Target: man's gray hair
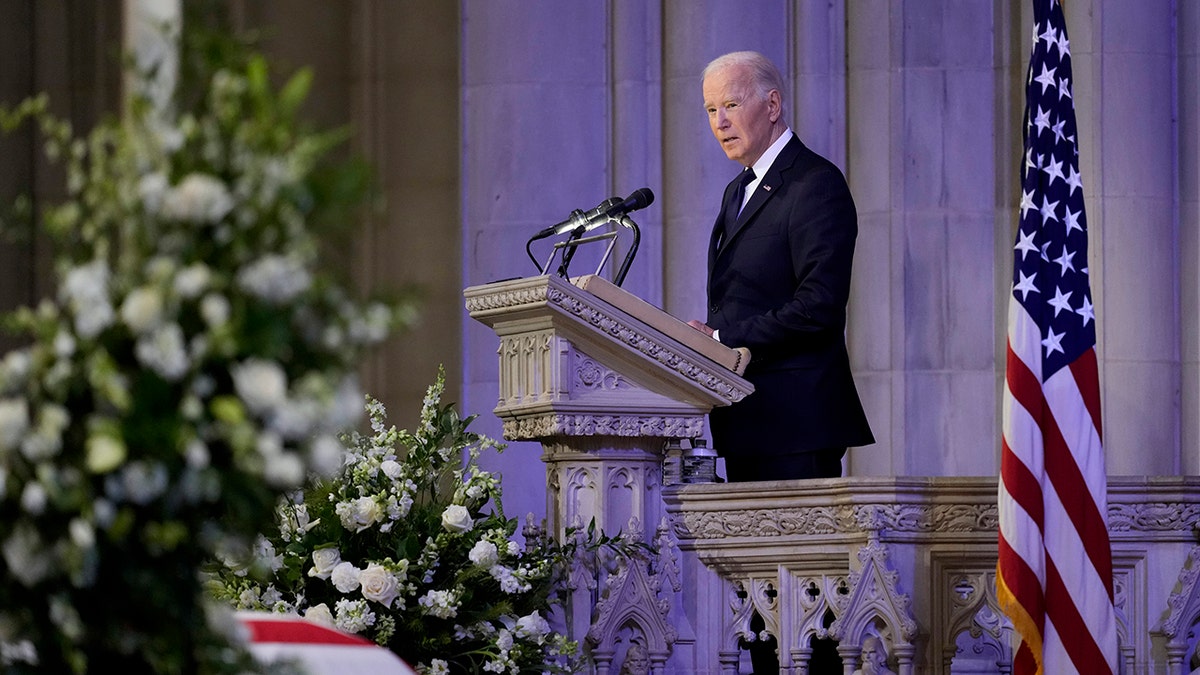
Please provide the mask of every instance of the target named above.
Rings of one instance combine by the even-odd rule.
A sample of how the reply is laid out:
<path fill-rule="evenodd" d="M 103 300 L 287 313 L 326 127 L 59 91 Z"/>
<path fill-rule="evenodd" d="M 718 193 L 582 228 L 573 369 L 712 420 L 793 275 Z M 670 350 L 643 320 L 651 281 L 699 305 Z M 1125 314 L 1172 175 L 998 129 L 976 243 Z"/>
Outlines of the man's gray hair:
<path fill-rule="evenodd" d="M 783 79 L 777 67 L 766 57 L 760 53 L 752 51 L 739 51 L 725 54 L 714 59 L 705 68 L 702 73 L 702 81 L 717 71 L 732 66 L 744 66 L 749 68 L 752 74 L 752 81 L 760 97 L 765 100 L 770 90 L 775 89 L 779 91 L 781 102 L 786 102 L 786 92 Z"/>

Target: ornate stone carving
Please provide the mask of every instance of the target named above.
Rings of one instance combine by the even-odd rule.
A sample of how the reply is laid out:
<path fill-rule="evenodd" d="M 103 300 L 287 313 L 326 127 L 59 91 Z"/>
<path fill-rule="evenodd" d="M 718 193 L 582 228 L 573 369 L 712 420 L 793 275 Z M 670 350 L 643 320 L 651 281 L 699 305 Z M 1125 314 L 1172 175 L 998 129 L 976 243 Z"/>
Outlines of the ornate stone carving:
<path fill-rule="evenodd" d="M 572 370 L 574 377 L 574 386 L 579 389 L 586 390 L 594 390 L 615 391 L 628 389 L 632 386 L 625 377 L 576 350 L 572 350 Z"/>
<path fill-rule="evenodd" d="M 531 285 L 522 287 L 493 290 L 485 294 L 471 295 L 465 298 L 465 307 L 471 315 L 502 309 L 518 309 L 524 306 L 534 306 L 544 303 L 547 298 L 547 287 L 543 285 Z"/>
<path fill-rule="evenodd" d="M 852 506 L 816 507 L 690 512 L 682 513 L 672 522 L 676 535 L 682 538 L 706 539 L 736 537 L 762 537 L 844 533 L 889 532 L 912 533 L 994 532 L 997 527 L 997 511 L 994 505 L 961 504 L 929 505 L 865 504 Z"/>
<path fill-rule="evenodd" d="M 604 436 L 635 437 L 646 436 L 668 438 L 695 438 L 704 434 L 704 421 L 702 416 L 641 415 L 637 414 L 607 415 L 547 413 L 512 419 L 504 419 L 503 436 L 510 440 L 535 440 L 558 436 Z"/>
<path fill-rule="evenodd" d="M 1200 504 L 1190 503 L 1153 503 L 1115 504 L 1110 502 L 1108 510 L 1108 528 L 1110 532 L 1135 531 L 1143 532 L 1194 531 L 1200 523 Z"/>
<path fill-rule="evenodd" d="M 546 300 L 594 327 L 601 332 L 652 358 L 668 368 L 718 394 L 731 402 L 739 401 L 750 392 L 738 385 L 720 370 L 686 357 L 678 351 L 659 342 L 639 329 L 620 320 L 606 311 L 586 300 L 586 296 L 565 293 L 560 289 L 548 287 L 546 291 Z"/>
<path fill-rule="evenodd" d="M 877 634 L 888 642 L 887 652 L 898 657 L 901 672 L 911 672 L 911 663 L 915 650 L 914 642 L 918 634 L 918 625 L 912 612 L 910 596 L 900 592 L 898 587 L 899 575 L 887 562 L 888 550 L 886 545 L 873 539 L 858 550 L 857 557 L 861 565 L 860 569 L 850 573 L 850 592 L 841 615 L 829 627 L 829 635 L 839 641 L 839 654 L 856 660 L 861 651 L 865 637 L 870 634 Z"/>
<path fill-rule="evenodd" d="M 635 641 L 645 649 L 652 668 L 661 668 L 667 659 L 678 636 L 677 630 L 668 619 L 671 602 L 670 593 L 676 592 L 679 588 L 663 589 L 664 575 L 659 570 L 674 567 L 675 562 L 663 559 L 664 549 L 658 549 L 654 554 L 641 554 L 616 560 L 616 569 L 603 580 L 599 599 L 595 605 L 594 618 L 586 636 L 599 662 L 612 662 L 622 633 L 637 636 Z M 636 538 L 640 538 L 641 524 L 632 519 L 626 530 Z"/>

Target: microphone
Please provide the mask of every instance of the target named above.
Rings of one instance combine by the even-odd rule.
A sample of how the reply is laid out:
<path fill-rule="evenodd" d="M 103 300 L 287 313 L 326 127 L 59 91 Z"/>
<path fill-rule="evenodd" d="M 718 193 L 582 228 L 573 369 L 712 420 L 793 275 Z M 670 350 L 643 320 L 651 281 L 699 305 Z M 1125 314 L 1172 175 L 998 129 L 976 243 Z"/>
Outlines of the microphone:
<path fill-rule="evenodd" d="M 539 239 L 550 236 L 560 235 L 581 228 L 586 231 L 596 228 L 611 219 L 625 215 L 629 212 L 644 208 L 652 203 L 654 199 L 653 192 L 648 188 L 640 188 L 623 199 L 616 197 L 605 200 L 592 209 L 586 212 L 578 209 L 574 210 L 569 218 L 555 225 L 546 228 L 534 235 L 533 239 Z"/>

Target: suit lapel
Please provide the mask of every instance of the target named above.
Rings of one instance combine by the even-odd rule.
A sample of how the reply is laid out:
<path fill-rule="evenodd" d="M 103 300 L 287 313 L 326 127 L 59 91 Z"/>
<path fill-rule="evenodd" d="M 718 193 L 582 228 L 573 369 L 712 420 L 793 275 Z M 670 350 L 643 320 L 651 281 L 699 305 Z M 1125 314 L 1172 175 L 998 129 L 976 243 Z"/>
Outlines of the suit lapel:
<path fill-rule="evenodd" d="M 799 137 L 793 135 L 770 166 L 743 209 L 738 216 L 738 222 L 733 227 L 731 232 L 727 232 L 719 250 L 715 246 L 716 238 L 709 247 L 709 270 L 716 263 L 716 259 L 727 250 L 729 245 L 763 207 L 779 190 L 779 186 L 784 184 L 784 173 L 790 169 L 804 147 Z M 721 202 L 721 213 L 725 213 L 725 205 L 733 192 L 733 185 L 738 182 L 735 177 L 732 183 L 725 188 L 725 198 Z M 720 226 L 720 215 L 718 217 L 718 226 Z"/>
<path fill-rule="evenodd" d="M 724 214 L 730 201 L 736 192 L 736 188 L 740 178 L 740 171 L 739 175 L 734 178 L 727 186 L 724 192 L 720 210 L 710 235 L 709 258 L 709 270 L 711 271 L 717 257 L 719 248 L 723 249 L 731 236 L 725 236 L 722 238 Z"/>

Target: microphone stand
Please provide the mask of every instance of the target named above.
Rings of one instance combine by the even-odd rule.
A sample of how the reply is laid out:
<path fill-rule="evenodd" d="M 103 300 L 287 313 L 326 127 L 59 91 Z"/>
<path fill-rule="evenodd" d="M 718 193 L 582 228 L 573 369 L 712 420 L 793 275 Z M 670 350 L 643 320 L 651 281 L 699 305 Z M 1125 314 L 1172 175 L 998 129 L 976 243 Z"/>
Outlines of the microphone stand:
<path fill-rule="evenodd" d="M 632 245 L 626 254 L 621 266 L 614 280 L 615 285 L 620 287 L 622 284 L 640 244 L 640 230 L 635 222 L 627 215 L 623 215 L 619 221 L 624 226 L 632 230 L 634 234 Z"/>
<path fill-rule="evenodd" d="M 548 274 L 555 255 L 559 249 L 565 249 L 556 272 L 560 277 L 569 278 L 568 267 L 579 245 L 604 240 L 611 240 L 597 268 L 597 274 L 608 261 L 616 241 L 617 232 L 606 232 L 602 234 L 584 237 L 586 226 L 580 226 L 571 231 L 567 239 L 554 245 L 544 266 L 539 264 L 533 256 L 530 246 L 536 237 L 529 240 L 526 245 L 526 249 L 531 259 L 538 268 L 539 274 Z M 640 245 L 640 230 L 636 223 L 627 215 L 623 215 L 619 218 L 610 218 L 608 222 L 615 222 L 633 231 L 633 240 L 616 275 L 614 282 L 619 288 L 623 282 Z"/>

